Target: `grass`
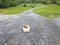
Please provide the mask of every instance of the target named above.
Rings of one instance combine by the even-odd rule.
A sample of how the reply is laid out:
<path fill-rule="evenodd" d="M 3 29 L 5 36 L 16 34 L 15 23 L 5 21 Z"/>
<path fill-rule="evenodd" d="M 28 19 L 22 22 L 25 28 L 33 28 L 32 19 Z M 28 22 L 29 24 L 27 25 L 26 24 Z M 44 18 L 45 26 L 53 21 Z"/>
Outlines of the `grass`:
<path fill-rule="evenodd" d="M 14 14 L 18 14 L 22 13 L 27 10 L 31 9 L 31 6 L 34 5 L 34 7 L 38 7 L 40 5 L 38 4 L 27 3 L 27 5 L 26 3 L 27 7 L 23 7 L 23 4 L 19 5 L 18 5 L 15 7 L 5 8 L 1 9 L 3 8 L 0 8 L 0 14 L 8 14 L 9 15 Z"/>
<path fill-rule="evenodd" d="M 18 5 L 15 7 L 5 8 L 1 9 L 3 8 L 0 8 L 0 14 L 9 14 L 7 15 L 15 14 L 19 14 L 29 9 L 31 9 L 31 6 L 35 5 L 34 6 L 34 7 L 38 7 L 40 5 L 38 4 L 27 3 L 27 5 L 26 3 L 27 7 L 23 7 L 23 4 L 19 5 Z"/>
<path fill-rule="evenodd" d="M 24 12 L 26 10 L 30 9 L 30 7 L 29 6 L 25 7 L 24 8 L 22 3 L 21 5 L 18 5 L 15 7 L 6 8 L 2 9 L 0 7 L 0 14 L 16 14 Z"/>
<path fill-rule="evenodd" d="M 60 17 L 60 6 L 51 4 L 49 5 L 44 5 L 47 7 L 43 8 L 42 6 L 42 9 L 40 5 L 40 8 L 39 8 L 33 11 L 36 13 L 43 16 L 51 18 L 52 17 Z"/>

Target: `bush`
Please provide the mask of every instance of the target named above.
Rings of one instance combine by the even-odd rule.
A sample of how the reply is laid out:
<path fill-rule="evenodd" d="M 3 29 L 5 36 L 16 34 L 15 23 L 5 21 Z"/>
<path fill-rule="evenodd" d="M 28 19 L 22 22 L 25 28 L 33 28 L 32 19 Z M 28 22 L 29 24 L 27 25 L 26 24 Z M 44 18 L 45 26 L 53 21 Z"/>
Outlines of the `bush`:
<path fill-rule="evenodd" d="M 16 3 L 12 3 L 11 2 L 10 7 L 14 7 L 18 4 Z"/>
<path fill-rule="evenodd" d="M 57 5 L 60 5 L 60 3 L 57 3 Z"/>
<path fill-rule="evenodd" d="M 60 1 L 57 1 L 57 5 L 60 5 Z"/>
<path fill-rule="evenodd" d="M 41 0 L 41 3 L 46 4 L 47 4 L 48 1 L 46 0 Z"/>
<path fill-rule="evenodd" d="M 7 4 L 0 4 L 0 8 L 8 8 L 10 6 Z"/>
<path fill-rule="evenodd" d="M 34 8 L 34 6 L 31 7 Z"/>
<path fill-rule="evenodd" d="M 47 4 L 47 2 L 46 2 L 42 2 L 40 3 Z"/>
<path fill-rule="evenodd" d="M 24 3 L 24 7 L 27 7 L 26 3 L 25 5 Z"/>

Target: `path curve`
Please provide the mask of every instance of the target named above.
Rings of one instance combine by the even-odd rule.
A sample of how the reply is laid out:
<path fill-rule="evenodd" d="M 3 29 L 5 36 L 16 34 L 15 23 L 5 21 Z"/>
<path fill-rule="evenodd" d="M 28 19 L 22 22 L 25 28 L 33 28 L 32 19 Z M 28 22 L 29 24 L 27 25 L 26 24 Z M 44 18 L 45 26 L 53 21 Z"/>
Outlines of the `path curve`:
<path fill-rule="evenodd" d="M 4 20 L 5 19 L 1 20 L 0 21 L 0 45 L 60 45 L 60 25 L 57 25 L 57 21 L 56 20 L 52 20 L 46 19 L 44 17 L 36 15 L 36 14 L 31 11 L 33 10 L 29 10 L 25 12 L 24 13 L 17 16 L 13 16 L 9 18 Z M 23 25 L 25 25 L 26 24 L 30 25 L 31 29 L 31 32 L 27 33 L 24 33 L 22 30 Z M 60 21 L 60 20 L 59 19 L 59 21 Z M 59 24 L 60 24 L 60 23 L 59 22 Z"/>

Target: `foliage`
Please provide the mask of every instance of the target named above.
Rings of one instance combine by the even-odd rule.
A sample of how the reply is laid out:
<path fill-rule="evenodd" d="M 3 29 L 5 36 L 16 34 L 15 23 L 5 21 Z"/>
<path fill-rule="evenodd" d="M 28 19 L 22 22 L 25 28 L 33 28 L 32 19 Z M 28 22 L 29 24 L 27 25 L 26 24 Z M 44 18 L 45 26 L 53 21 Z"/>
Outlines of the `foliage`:
<path fill-rule="evenodd" d="M 0 0 L 0 8 L 6 8 L 12 6 L 16 6 L 18 1 L 16 0 Z"/>
<path fill-rule="evenodd" d="M 5 8 L 10 7 L 14 7 L 18 4 L 20 4 L 24 3 L 24 7 L 26 7 L 26 3 L 39 3 L 48 4 L 46 3 L 51 4 L 49 3 L 53 4 L 57 4 L 60 5 L 60 0 L 0 0 L 0 8 Z"/>
<path fill-rule="evenodd" d="M 24 3 L 24 7 L 27 7 L 26 3 L 25 5 Z"/>
<path fill-rule="evenodd" d="M 57 0 L 57 4 L 60 5 L 60 0 Z"/>

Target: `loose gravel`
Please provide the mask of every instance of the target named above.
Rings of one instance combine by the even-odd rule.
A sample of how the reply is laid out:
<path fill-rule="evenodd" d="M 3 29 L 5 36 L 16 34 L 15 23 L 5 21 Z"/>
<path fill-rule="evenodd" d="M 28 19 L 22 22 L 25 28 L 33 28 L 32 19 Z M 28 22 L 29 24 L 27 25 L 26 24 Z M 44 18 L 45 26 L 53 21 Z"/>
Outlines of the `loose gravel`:
<path fill-rule="evenodd" d="M 60 45 L 60 19 L 58 20 L 59 19 L 55 20 L 57 19 L 51 20 L 47 19 L 41 16 L 39 16 L 31 11 L 32 10 L 29 10 L 25 12 L 24 13 L 17 16 L 11 16 L 9 17 L 5 16 L 7 17 L 3 16 L 2 17 L 0 15 L 0 45 Z M 30 26 L 31 28 L 31 32 L 26 32 L 26 33 L 22 31 L 22 29 L 23 25 L 27 25 L 26 24 Z M 3 20 L 2 18 L 3 17 Z"/>

